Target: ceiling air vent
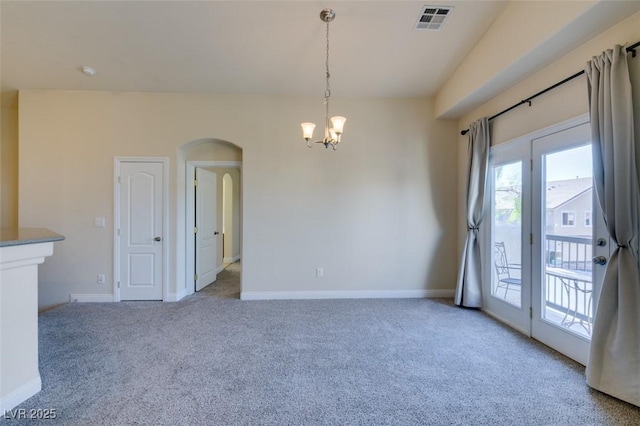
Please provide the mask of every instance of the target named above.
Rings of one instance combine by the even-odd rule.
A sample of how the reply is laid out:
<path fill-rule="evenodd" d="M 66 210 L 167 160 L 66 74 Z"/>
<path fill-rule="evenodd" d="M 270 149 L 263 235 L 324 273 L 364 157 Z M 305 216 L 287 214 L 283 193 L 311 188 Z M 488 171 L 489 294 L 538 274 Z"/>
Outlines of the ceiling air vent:
<path fill-rule="evenodd" d="M 426 30 L 437 31 L 441 29 L 453 10 L 453 7 L 449 6 L 432 6 L 424 5 L 421 11 L 421 14 L 416 24 L 415 29 L 418 30 Z"/>

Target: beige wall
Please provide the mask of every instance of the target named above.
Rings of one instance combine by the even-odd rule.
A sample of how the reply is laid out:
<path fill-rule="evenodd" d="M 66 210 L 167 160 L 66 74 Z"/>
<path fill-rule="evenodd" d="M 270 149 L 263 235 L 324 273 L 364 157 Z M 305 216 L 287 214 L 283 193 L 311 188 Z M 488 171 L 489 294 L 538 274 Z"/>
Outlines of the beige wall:
<path fill-rule="evenodd" d="M 0 227 L 15 227 L 18 223 L 18 114 L 17 103 L 5 102 L 3 98 L 3 105 L 1 111 L 0 155 Z"/>
<path fill-rule="evenodd" d="M 22 226 L 45 226 L 68 237 L 41 269 L 41 306 L 66 301 L 70 294 L 111 294 L 111 282 L 104 286 L 95 284 L 96 273 L 113 270 L 113 156 L 163 156 L 169 158 L 170 294 L 184 287 L 184 206 L 178 202 L 180 193 L 184 193 L 184 164 L 178 162 L 180 146 L 207 138 L 229 141 L 242 149 L 242 220 L 243 292 L 298 291 L 421 290 L 454 289 L 456 272 L 457 161 L 456 122 L 435 120 L 432 101 L 404 99 L 338 99 L 332 105 L 332 112 L 348 116 L 343 143 L 337 153 L 317 146 L 309 150 L 301 139 L 299 122 L 310 120 L 320 122 L 323 118 L 322 99 L 253 96 L 34 91 L 20 93 L 20 220 Z M 107 217 L 107 228 L 93 228 L 93 217 Z M 325 278 L 315 278 L 315 267 L 324 267 Z"/>
<path fill-rule="evenodd" d="M 216 173 L 216 192 L 217 196 L 216 205 L 216 216 L 218 232 L 222 235 L 224 207 L 223 194 L 223 176 L 228 173 L 232 178 L 232 195 L 231 204 L 228 211 L 231 217 L 237 217 L 235 224 L 237 228 L 240 222 L 239 216 L 240 198 L 240 174 L 239 169 L 235 168 L 219 167 L 204 167 L 207 169 Z M 216 264 L 219 269 L 223 264 L 223 242 L 222 238 L 218 238 L 217 245 L 217 255 Z M 232 229 L 229 235 L 232 239 L 228 246 L 233 248 L 233 238 L 237 238 L 237 254 L 239 257 L 239 232 L 234 233 Z M 218 144 L 206 144 L 214 148 Z M 232 219 L 232 227 L 234 223 Z"/>
<path fill-rule="evenodd" d="M 481 99 L 488 93 L 493 93 L 493 86 L 501 84 L 500 80 L 511 78 L 507 71 L 518 67 L 523 58 L 549 41 L 553 41 L 554 35 L 595 5 L 597 1 L 544 2 L 516 1 L 509 3 L 443 86 L 436 99 L 436 112 L 438 116 L 456 111 L 467 98 Z M 544 50 L 539 53 L 536 62 L 544 58 L 545 53 L 555 48 L 546 45 Z M 527 69 L 538 66 L 537 63 L 531 62 Z"/>
<path fill-rule="evenodd" d="M 588 41 L 567 55 L 474 110 L 461 118 L 458 123 L 459 130 L 468 128 L 468 124 L 484 116 L 490 116 L 583 69 L 586 62 L 603 51 L 617 44 L 633 43 L 640 40 L 640 13 L 636 13 L 593 39 Z M 492 144 L 497 145 L 588 112 L 587 87 L 586 76 L 581 76 L 534 100 L 531 107 L 522 106 L 492 121 Z M 461 206 L 466 205 L 464 185 L 466 181 L 467 136 L 458 136 L 459 154 L 458 162 L 460 187 L 459 202 Z M 632 59 L 629 54 L 633 78 L 640 84 L 640 58 Z M 459 229 L 465 229 L 465 212 L 463 206 L 459 211 Z M 464 242 L 464 233 L 458 233 L 458 253 L 461 252 Z M 640 90 L 634 90 L 634 95 L 640 106 Z M 635 112 L 640 117 L 640 111 Z"/>
<path fill-rule="evenodd" d="M 224 194 L 223 217 L 226 217 L 228 222 L 225 230 L 224 249 L 225 257 L 229 260 L 240 258 L 240 204 L 241 194 L 240 192 L 241 184 L 240 169 L 227 169 L 222 171 L 222 186 L 226 188 Z M 224 179 L 228 175 L 226 183 Z"/>

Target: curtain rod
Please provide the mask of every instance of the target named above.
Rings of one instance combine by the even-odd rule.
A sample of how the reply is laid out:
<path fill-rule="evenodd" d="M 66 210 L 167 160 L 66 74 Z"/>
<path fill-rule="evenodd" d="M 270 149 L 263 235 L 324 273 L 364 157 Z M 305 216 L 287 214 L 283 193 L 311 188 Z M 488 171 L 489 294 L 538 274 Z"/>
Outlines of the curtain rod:
<path fill-rule="evenodd" d="M 531 106 L 533 99 L 566 83 L 584 74 L 586 72 L 582 70 L 550 86 L 543 90 L 538 92 L 531 96 L 494 115 L 488 118 L 489 121 L 494 119 L 524 104 Z M 627 53 L 632 52 L 632 57 L 636 57 L 636 50 L 634 50 L 640 46 L 640 41 L 639 41 L 626 48 Z M 465 135 L 468 133 L 469 129 L 461 130 L 461 135 Z"/>

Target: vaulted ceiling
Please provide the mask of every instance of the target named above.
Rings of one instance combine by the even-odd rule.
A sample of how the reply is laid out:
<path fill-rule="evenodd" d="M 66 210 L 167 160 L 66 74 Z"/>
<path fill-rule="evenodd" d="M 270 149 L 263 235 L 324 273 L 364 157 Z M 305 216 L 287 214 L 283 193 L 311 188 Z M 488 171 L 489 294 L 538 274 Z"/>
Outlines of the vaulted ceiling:
<path fill-rule="evenodd" d="M 336 18 L 330 25 L 330 56 L 332 93 L 334 97 L 430 97 L 444 93 L 438 115 L 455 117 L 555 59 L 563 53 L 639 9 L 640 1 L 609 1 L 595 0 L 555 2 L 454 1 L 243 1 L 13 1 L 3 0 L 0 4 L 1 34 L 1 91 L 5 93 L 21 89 L 49 89 L 293 95 L 324 95 L 325 25 L 319 18 L 320 11 L 328 6 L 336 11 Z M 454 6 L 447 21 L 440 31 L 421 31 L 414 28 L 426 5 Z M 485 66 L 488 77 L 474 81 L 469 79 L 470 71 Z M 529 3 L 544 20 L 532 22 L 523 3 Z M 80 71 L 83 64 L 97 69 L 96 76 L 88 77 Z M 489 44 L 493 46 L 493 58 L 477 53 Z"/>
<path fill-rule="evenodd" d="M 444 2 L 455 5 L 449 20 L 440 31 L 416 31 L 414 27 L 425 4 L 443 2 L 415 1 L 118 1 L 86 2 L 75 1 L 21 2 L 2 1 L 2 89 L 34 88 L 298 95 L 321 95 L 324 91 L 325 23 L 320 20 L 319 13 L 325 7 L 333 7 L 337 16 L 330 26 L 331 83 L 336 95 L 352 97 L 431 97 L 456 68 L 507 3 L 492 1 Z M 97 75 L 89 79 L 80 72 L 81 65 L 89 65 L 97 70 Z"/>

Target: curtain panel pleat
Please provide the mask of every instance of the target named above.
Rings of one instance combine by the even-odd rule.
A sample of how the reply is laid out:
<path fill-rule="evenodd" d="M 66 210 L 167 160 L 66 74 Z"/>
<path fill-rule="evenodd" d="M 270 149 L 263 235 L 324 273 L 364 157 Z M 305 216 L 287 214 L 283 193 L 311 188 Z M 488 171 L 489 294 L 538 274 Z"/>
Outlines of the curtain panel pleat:
<path fill-rule="evenodd" d="M 610 258 L 607 264 L 595 315 L 589 359 L 586 370 L 587 384 L 593 388 L 640 407 L 640 273 L 632 244 L 637 229 L 638 211 L 638 177 L 636 166 L 632 96 L 626 50 L 620 45 L 588 61 L 585 70 L 588 80 L 588 91 L 593 145 L 594 185 L 607 228 L 614 245 Z"/>
<path fill-rule="evenodd" d="M 489 122 L 487 118 L 483 118 L 469 125 L 468 154 L 467 168 L 468 172 L 467 191 L 467 236 L 460 264 L 455 297 L 455 302 L 458 306 L 478 308 L 482 307 L 482 283 L 481 252 L 478 237 L 479 228 L 483 218 L 484 199 L 486 190 L 488 162 L 489 158 L 490 136 Z"/>

